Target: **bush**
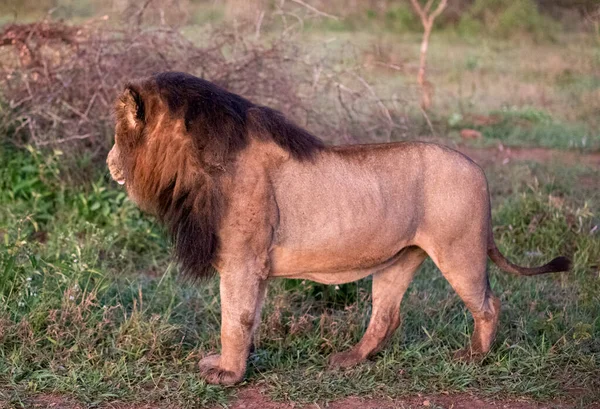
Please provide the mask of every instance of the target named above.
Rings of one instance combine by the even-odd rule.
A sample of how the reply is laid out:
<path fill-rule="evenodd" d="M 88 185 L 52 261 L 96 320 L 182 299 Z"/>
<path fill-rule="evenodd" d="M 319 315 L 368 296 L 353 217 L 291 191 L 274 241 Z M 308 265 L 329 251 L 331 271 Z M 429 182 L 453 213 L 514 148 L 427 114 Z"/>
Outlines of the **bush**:
<path fill-rule="evenodd" d="M 517 35 L 528 34 L 535 40 L 544 40 L 553 39 L 553 34 L 559 26 L 554 20 L 541 14 L 534 0 L 476 0 L 473 4 L 461 18 L 458 28 L 462 34 L 471 36 L 485 32 L 500 38 L 509 39 Z"/>
<path fill-rule="evenodd" d="M 419 18 L 415 14 L 410 5 L 399 5 L 396 7 L 390 7 L 385 14 L 385 24 L 387 29 L 396 32 L 405 32 L 407 31 L 422 32 L 422 26 Z"/>
<path fill-rule="evenodd" d="M 324 56 L 309 58 L 310 52 L 299 47 L 287 33 L 266 42 L 247 40 L 242 27 L 208 30 L 203 33 L 203 45 L 191 42 L 179 30 L 162 28 L 146 29 L 136 26 L 120 29 L 101 21 L 84 25 L 71 25 L 50 21 L 7 26 L 0 35 L 0 43 L 11 44 L 12 54 L 0 61 L 0 86 L 3 90 L 4 109 L 0 110 L 0 131 L 19 144 L 31 144 L 37 147 L 58 147 L 71 157 L 84 153 L 90 156 L 104 157 L 113 140 L 112 106 L 125 81 L 167 70 L 184 71 L 205 78 L 261 104 L 272 106 L 282 111 L 313 132 L 335 142 L 334 138 L 365 141 L 398 138 L 404 135 L 405 125 L 397 125 L 395 104 L 400 101 L 382 101 L 356 68 Z"/>

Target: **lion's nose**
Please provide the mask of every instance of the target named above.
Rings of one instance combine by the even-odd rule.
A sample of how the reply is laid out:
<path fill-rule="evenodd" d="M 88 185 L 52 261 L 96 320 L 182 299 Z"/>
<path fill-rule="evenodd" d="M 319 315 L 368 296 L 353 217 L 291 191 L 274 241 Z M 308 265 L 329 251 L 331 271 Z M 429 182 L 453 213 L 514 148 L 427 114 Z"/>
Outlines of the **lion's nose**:
<path fill-rule="evenodd" d="M 111 176 L 118 184 L 122 185 L 125 183 L 125 179 L 121 170 L 118 165 L 117 160 L 118 155 L 116 151 L 114 145 L 109 153 L 106 160 Z"/>

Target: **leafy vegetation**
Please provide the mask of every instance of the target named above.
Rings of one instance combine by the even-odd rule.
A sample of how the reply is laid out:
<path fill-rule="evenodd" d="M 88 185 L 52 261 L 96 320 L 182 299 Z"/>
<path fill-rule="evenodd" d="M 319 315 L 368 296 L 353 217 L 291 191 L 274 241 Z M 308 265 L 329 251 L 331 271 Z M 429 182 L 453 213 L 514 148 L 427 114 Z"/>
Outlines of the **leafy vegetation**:
<path fill-rule="evenodd" d="M 526 34 L 537 41 L 553 39 L 553 35 L 560 26 L 549 17 L 541 14 L 535 1 L 531 0 L 476 0 L 470 8 L 462 15 L 458 27 L 459 32 L 468 37 L 485 33 L 501 38 L 512 38 L 518 35 Z"/>

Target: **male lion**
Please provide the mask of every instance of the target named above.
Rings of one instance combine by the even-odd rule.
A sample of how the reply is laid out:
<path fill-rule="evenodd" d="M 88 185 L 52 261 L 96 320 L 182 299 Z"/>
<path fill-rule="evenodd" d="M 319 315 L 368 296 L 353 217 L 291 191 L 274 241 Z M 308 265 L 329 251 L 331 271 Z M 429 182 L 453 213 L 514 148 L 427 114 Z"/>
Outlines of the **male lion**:
<path fill-rule="evenodd" d="M 142 209 L 157 216 L 166 225 L 174 243 L 175 253 L 184 273 L 206 278 L 214 269 L 219 272 L 222 310 L 221 355 L 206 356 L 199 364 L 202 376 L 210 383 L 233 384 L 243 379 L 255 329 L 258 325 L 268 279 L 272 277 L 303 278 L 327 284 L 342 284 L 372 275 L 373 305 L 371 320 L 362 341 L 349 350 L 331 356 L 331 365 L 345 367 L 357 364 L 379 350 L 400 324 L 399 309 L 404 292 L 426 256 L 431 257 L 475 318 L 472 340 L 461 356 L 469 357 L 488 353 L 496 331 L 501 302 L 491 293 L 486 268 L 488 255 L 502 270 L 521 276 L 569 270 L 570 261 L 562 256 L 543 266 L 528 269 L 511 263 L 497 249 L 492 234 L 489 192 L 483 170 L 463 154 L 436 144 L 416 142 L 329 147 L 273 109 L 256 105 L 205 80 L 183 73 L 167 72 L 128 84 L 116 104 L 116 140 L 107 160 L 112 178 L 126 187 L 129 195 Z"/>

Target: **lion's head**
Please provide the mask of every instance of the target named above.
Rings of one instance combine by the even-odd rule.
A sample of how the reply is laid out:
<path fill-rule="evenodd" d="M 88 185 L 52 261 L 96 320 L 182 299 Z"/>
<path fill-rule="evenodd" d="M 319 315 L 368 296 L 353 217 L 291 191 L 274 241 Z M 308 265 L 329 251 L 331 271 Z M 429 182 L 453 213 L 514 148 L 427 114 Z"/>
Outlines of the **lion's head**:
<path fill-rule="evenodd" d="M 148 78 L 128 83 L 115 105 L 116 128 L 115 143 L 108 156 L 107 162 L 112 178 L 125 186 L 131 198 L 144 210 L 157 216 L 167 227 L 175 247 L 175 252 L 184 272 L 203 277 L 212 271 L 211 264 L 215 257 L 219 247 L 218 230 L 220 218 L 226 202 L 221 191 L 219 179 L 234 163 L 236 158 L 252 138 L 271 141 L 280 147 L 296 160 L 308 159 L 323 146 L 320 140 L 289 121 L 279 112 L 263 106 L 259 106 L 210 82 L 184 73 L 166 72 Z"/>

